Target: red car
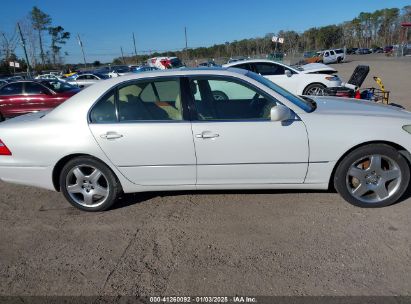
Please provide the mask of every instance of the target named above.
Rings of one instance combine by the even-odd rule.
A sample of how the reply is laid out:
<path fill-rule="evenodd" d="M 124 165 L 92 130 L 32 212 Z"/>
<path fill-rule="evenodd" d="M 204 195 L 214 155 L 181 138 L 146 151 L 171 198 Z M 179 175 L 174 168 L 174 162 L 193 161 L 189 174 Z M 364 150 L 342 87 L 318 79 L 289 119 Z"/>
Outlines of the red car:
<path fill-rule="evenodd" d="M 6 84 L 0 87 L 0 121 L 20 115 L 54 108 L 81 90 L 79 88 L 64 82 L 57 80 L 38 80 L 34 81 L 30 80 L 26 81 L 19 81 Z"/>

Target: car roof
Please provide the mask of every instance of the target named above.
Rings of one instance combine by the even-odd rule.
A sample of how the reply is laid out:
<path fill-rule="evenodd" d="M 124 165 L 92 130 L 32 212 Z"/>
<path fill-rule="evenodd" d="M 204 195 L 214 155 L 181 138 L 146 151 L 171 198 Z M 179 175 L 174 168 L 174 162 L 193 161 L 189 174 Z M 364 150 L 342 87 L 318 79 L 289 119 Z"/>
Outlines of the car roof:
<path fill-rule="evenodd" d="M 246 60 L 238 61 L 230 63 L 225 64 L 224 63 L 223 68 L 235 67 L 237 65 L 248 63 L 274 63 L 280 65 L 284 67 L 290 68 L 290 69 L 294 70 L 296 69 L 292 67 L 282 63 L 276 61 L 265 59 L 248 59 Z"/>

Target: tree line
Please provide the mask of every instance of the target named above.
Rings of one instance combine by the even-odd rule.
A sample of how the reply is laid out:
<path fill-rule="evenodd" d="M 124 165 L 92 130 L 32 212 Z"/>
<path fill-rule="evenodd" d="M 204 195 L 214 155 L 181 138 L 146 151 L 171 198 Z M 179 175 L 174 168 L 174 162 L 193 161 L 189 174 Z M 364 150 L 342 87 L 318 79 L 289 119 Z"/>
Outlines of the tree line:
<path fill-rule="evenodd" d="M 24 39 L 30 63 L 32 67 L 39 71 L 59 67 L 64 63 L 63 56 L 68 54 L 66 52 L 62 54 L 62 47 L 70 38 L 70 32 L 68 32 L 60 25 L 53 25 L 51 16 L 34 6 L 26 17 L 19 21 Z M 14 31 L 10 33 L 1 32 L 0 47 L 0 53 L 3 57 L 0 66 L 0 73 L 10 73 L 9 61 L 18 61 L 24 70 L 27 64 L 24 59 L 19 59 L 15 54 L 16 48 L 19 47 L 20 39 L 16 27 Z"/>

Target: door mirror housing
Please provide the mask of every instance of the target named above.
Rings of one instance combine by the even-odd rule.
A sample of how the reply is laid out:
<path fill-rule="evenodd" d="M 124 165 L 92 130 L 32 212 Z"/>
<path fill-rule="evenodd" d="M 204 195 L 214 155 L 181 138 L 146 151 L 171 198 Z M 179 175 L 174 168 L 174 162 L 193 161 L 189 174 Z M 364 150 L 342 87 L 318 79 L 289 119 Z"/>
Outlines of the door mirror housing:
<path fill-rule="evenodd" d="M 276 106 L 272 107 L 270 113 L 270 117 L 271 121 L 283 121 L 287 120 L 291 118 L 291 110 L 287 107 L 281 104 L 277 104 Z"/>
<path fill-rule="evenodd" d="M 292 76 L 292 72 L 289 70 L 285 70 L 285 74 L 287 77 L 291 77 Z"/>

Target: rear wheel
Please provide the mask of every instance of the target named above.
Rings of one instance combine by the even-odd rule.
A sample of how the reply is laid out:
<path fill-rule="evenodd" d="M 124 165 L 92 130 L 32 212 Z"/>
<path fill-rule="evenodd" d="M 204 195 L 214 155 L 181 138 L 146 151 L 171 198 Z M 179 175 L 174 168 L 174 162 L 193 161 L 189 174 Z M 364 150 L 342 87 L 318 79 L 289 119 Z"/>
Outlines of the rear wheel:
<path fill-rule="evenodd" d="M 314 83 L 309 85 L 308 85 L 303 92 L 303 95 L 311 95 L 320 96 L 324 95 L 324 89 L 327 87 L 319 83 Z"/>
<path fill-rule="evenodd" d="M 398 201 L 407 189 L 410 179 L 410 171 L 409 166 L 406 160 L 397 150 L 390 146 L 382 144 L 376 144 L 358 148 L 345 157 L 339 165 L 336 171 L 334 181 L 335 187 L 344 199 L 355 206 L 364 207 L 382 207 L 390 205 Z"/>
<path fill-rule="evenodd" d="M 63 168 L 60 177 L 60 186 L 64 196 L 74 207 L 87 211 L 101 211 L 106 210 L 114 204 L 121 192 L 121 186 L 117 178 L 111 170 L 106 165 L 95 159 L 90 157 L 79 157 L 69 161 Z"/>

